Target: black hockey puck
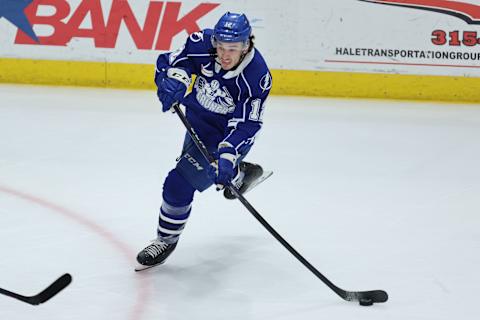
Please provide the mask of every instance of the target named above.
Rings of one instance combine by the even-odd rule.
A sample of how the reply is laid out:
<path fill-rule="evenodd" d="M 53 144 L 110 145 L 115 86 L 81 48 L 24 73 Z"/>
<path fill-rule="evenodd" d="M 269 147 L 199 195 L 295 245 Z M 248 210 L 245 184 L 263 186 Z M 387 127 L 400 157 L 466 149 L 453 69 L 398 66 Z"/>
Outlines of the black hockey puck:
<path fill-rule="evenodd" d="M 369 298 L 363 298 L 359 299 L 359 304 L 362 306 L 369 306 L 373 305 L 373 300 Z"/>

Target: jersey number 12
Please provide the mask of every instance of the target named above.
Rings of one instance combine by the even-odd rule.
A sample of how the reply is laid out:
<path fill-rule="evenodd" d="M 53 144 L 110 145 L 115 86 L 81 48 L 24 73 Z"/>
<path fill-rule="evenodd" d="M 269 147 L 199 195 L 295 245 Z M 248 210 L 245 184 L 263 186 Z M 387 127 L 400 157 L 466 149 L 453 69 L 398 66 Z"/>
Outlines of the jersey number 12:
<path fill-rule="evenodd" d="M 252 109 L 249 115 L 249 119 L 253 121 L 262 121 L 263 117 L 264 109 L 262 108 L 261 99 L 256 99 L 251 102 Z"/>

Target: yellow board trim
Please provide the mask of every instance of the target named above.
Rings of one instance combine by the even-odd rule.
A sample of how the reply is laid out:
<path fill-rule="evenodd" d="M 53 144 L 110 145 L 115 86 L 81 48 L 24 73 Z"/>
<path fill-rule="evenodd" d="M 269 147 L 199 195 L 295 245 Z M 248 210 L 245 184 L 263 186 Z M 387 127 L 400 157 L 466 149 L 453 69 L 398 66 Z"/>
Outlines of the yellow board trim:
<path fill-rule="evenodd" d="M 468 77 L 462 77 L 363 73 L 325 72 L 286 70 L 272 70 L 273 82 L 272 94 L 335 97 L 425 100 L 480 103 L 480 78 Z M 95 62 L 36 60 L 0 58 L 0 82 L 14 83 L 85 86 L 116 88 L 145 89 L 154 89 L 153 77 L 154 73 L 154 65 Z"/>

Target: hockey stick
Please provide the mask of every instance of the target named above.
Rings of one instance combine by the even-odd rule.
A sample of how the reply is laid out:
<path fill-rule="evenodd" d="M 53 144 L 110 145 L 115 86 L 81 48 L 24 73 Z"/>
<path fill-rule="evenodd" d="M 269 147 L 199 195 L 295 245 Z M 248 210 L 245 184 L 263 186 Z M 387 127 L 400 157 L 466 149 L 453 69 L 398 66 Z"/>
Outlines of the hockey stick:
<path fill-rule="evenodd" d="M 318 278 L 343 299 L 347 301 L 358 301 L 362 305 L 369 305 L 376 303 L 386 302 L 388 299 L 388 295 L 384 290 L 361 291 L 347 291 L 340 288 L 335 285 L 327 278 L 322 274 L 311 264 L 290 245 L 258 212 L 245 198 L 236 187 L 231 184 L 228 187 L 231 191 L 249 211 L 267 230 L 272 236 L 276 239 L 307 268 Z M 172 107 L 186 128 L 188 133 L 204 157 L 211 163 L 215 161 L 186 118 L 178 103 L 177 103 Z"/>
<path fill-rule="evenodd" d="M 58 293 L 71 283 L 72 279 L 70 274 L 66 273 L 59 278 L 44 290 L 38 294 L 33 296 L 25 296 L 0 288 L 0 293 L 27 303 L 33 305 L 38 305 L 47 301 Z"/>

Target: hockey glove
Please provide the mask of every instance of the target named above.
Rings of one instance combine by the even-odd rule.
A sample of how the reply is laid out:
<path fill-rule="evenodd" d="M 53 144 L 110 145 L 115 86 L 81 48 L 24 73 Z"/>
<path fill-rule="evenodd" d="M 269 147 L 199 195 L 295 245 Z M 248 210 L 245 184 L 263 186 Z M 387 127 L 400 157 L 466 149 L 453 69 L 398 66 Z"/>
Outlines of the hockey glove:
<path fill-rule="evenodd" d="M 189 86 L 191 82 L 191 78 L 189 74 L 186 70 L 179 68 L 170 68 L 160 71 L 157 75 L 155 81 L 158 87 L 157 94 L 160 101 L 162 105 L 162 111 L 165 112 L 171 109 L 174 103 L 177 102 L 181 103 L 185 95 L 186 91 Z"/>
<path fill-rule="evenodd" d="M 237 154 L 235 149 L 229 145 L 225 144 L 220 144 L 218 151 L 219 152 L 214 155 L 217 159 L 218 156 L 218 161 L 217 168 L 213 166 L 210 167 L 210 175 L 214 181 L 217 186 L 217 190 L 222 190 L 226 186 L 230 184 L 232 180 L 238 173 L 238 169 L 236 165 Z"/>

